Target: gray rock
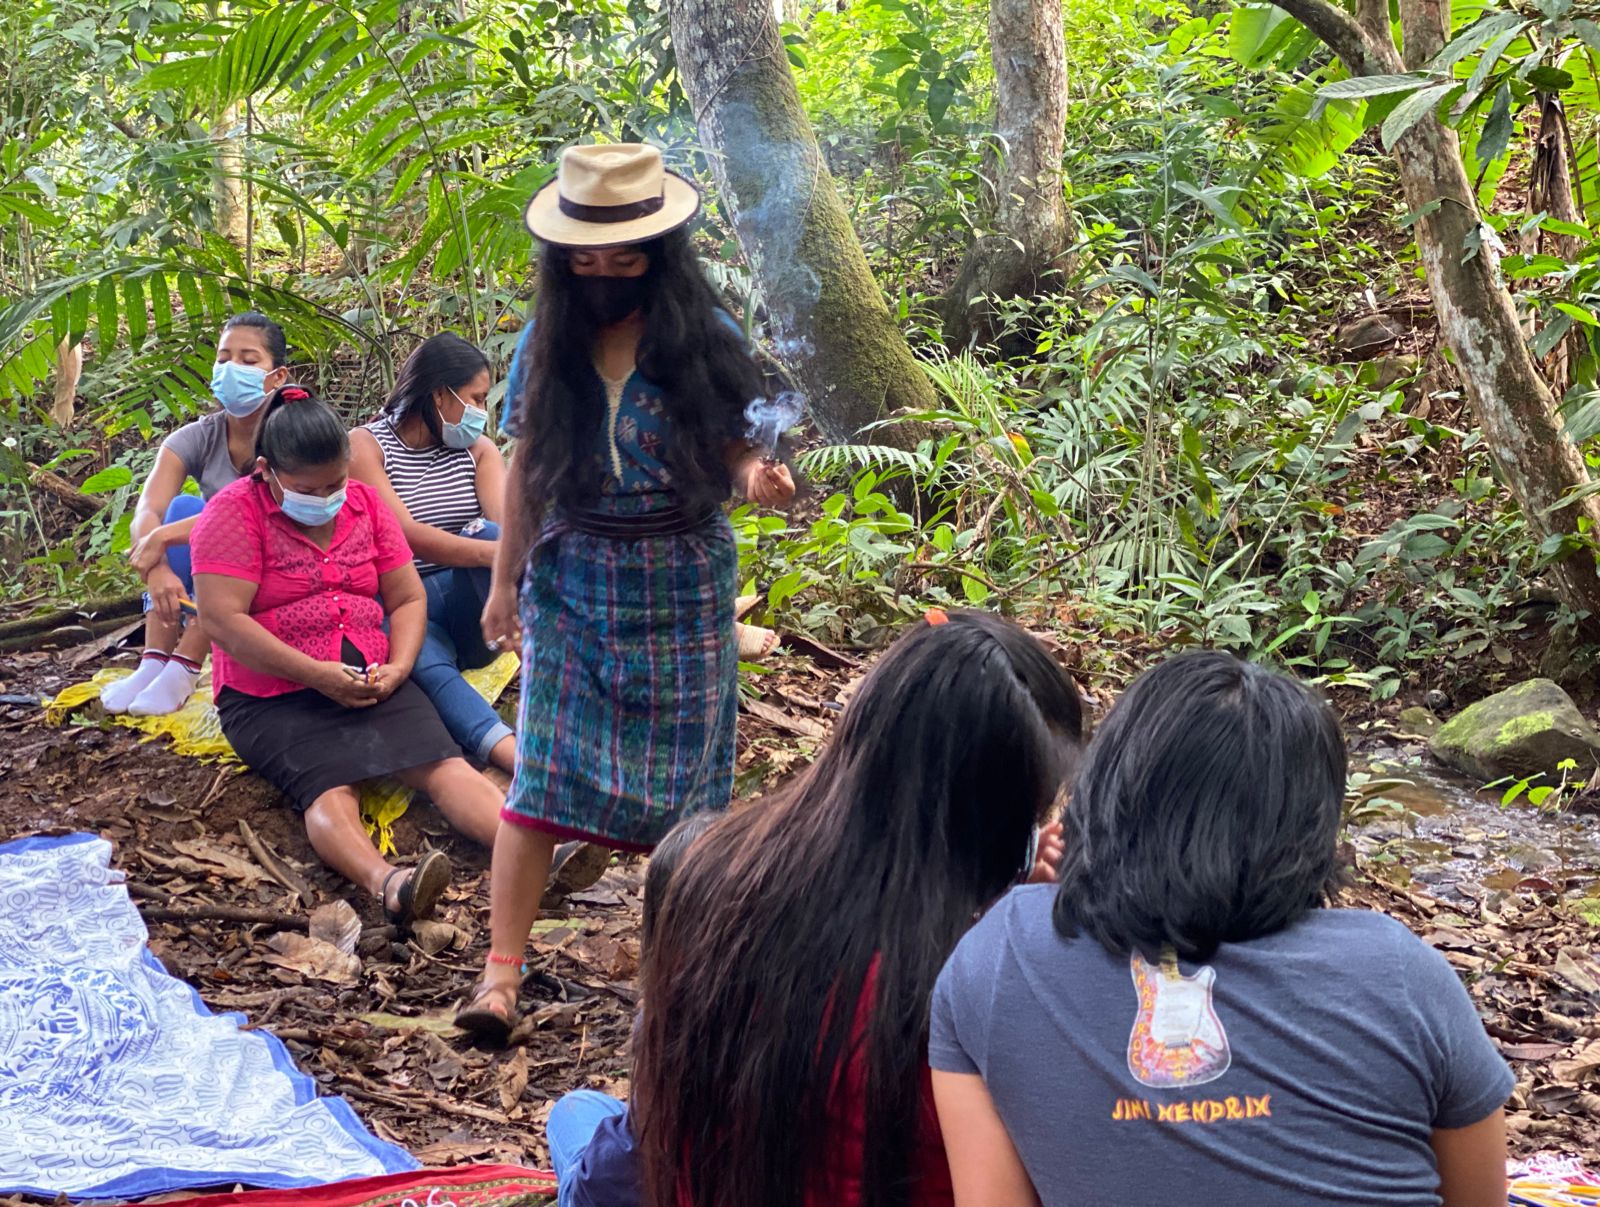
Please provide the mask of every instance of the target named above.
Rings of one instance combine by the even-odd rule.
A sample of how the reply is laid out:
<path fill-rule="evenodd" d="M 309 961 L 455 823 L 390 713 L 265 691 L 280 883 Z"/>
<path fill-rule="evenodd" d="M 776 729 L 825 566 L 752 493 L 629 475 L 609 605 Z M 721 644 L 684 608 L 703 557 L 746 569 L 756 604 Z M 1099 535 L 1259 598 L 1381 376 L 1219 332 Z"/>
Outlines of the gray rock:
<path fill-rule="evenodd" d="M 1533 679 L 1472 704 L 1443 725 L 1430 741 L 1430 751 L 1441 763 L 1485 782 L 1509 775 L 1526 776 L 1543 772 L 1553 784 L 1558 778 L 1557 765 L 1569 757 L 1577 762 L 1576 778 L 1583 779 L 1600 764 L 1600 733 L 1585 720 L 1563 688 L 1548 679 Z"/>
<path fill-rule="evenodd" d="M 1442 725 L 1440 718 L 1429 708 L 1413 706 L 1401 710 L 1398 719 L 1402 733 L 1430 739 Z"/>
<path fill-rule="evenodd" d="M 1335 346 L 1351 359 L 1360 360 L 1369 359 L 1399 340 L 1406 332 L 1405 324 L 1386 314 L 1368 314 L 1338 326 L 1334 336 Z"/>

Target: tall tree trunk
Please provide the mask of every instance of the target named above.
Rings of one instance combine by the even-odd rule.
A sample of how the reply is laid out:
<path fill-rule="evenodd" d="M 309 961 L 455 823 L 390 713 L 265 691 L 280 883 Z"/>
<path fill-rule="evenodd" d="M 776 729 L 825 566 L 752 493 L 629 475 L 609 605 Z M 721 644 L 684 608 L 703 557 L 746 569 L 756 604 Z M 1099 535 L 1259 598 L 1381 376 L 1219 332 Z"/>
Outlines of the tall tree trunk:
<path fill-rule="evenodd" d="M 985 298 L 1029 297 L 1040 291 L 1043 274 L 1062 263 L 1069 223 L 1061 182 L 1066 100 L 1066 74 L 1061 0 L 990 0 L 989 31 L 996 86 L 997 132 L 1003 144 L 994 232 L 981 237 L 971 248 L 945 301 L 944 338 L 955 349 L 994 339 L 994 311 Z"/>
<path fill-rule="evenodd" d="M 721 197 L 763 295 L 779 351 L 808 395 L 813 419 L 828 440 L 849 441 L 865 426 L 899 409 L 933 406 L 936 393 L 892 319 L 825 164 L 797 93 L 770 0 L 673 0 L 671 28 L 679 75 L 695 114 Z"/>
<path fill-rule="evenodd" d="M 1562 429 L 1554 398 L 1527 347 L 1511 295 L 1499 278 L 1499 252 L 1481 220 L 1455 132 L 1430 115 L 1416 124 L 1395 144 L 1394 153 L 1408 207 L 1420 217 L 1413 229 L 1443 338 L 1452 352 L 1487 446 L 1531 533 L 1539 540 L 1562 537 L 1585 549 L 1550 567 L 1555 587 L 1568 605 L 1600 619 L 1600 580 L 1593 552 L 1600 529 L 1600 500 L 1590 497 L 1562 506 L 1561 499 L 1590 482 L 1582 456 Z M 1327 0 L 1271 0 L 1307 26 L 1337 54 L 1353 76 L 1399 73 L 1426 63 L 1445 45 L 1445 0 L 1399 0 L 1406 58 L 1393 43 L 1387 0 L 1358 0 L 1354 17 Z M 1467 248 L 1484 235 L 1474 255 Z"/>
<path fill-rule="evenodd" d="M 234 131 L 239 122 L 238 105 L 225 107 L 215 115 L 211 129 L 216 171 L 215 200 L 215 219 L 217 232 L 242 250 L 246 240 L 247 224 L 247 210 L 242 176 L 244 171 L 243 142 Z"/>
<path fill-rule="evenodd" d="M 1574 196 L 1569 154 L 1570 147 L 1563 103 L 1558 93 L 1537 93 L 1541 121 L 1530 173 L 1528 214 L 1546 213 L 1551 218 L 1579 225 L 1583 220 Z M 1581 328 L 1576 328 L 1549 353 L 1542 366 L 1554 393 L 1560 398 L 1571 383 L 1572 361 L 1584 353 L 1586 338 Z M 1579 250 L 1580 240 L 1570 235 L 1551 233 L 1535 228 L 1523 236 L 1523 254 L 1530 255 L 1545 251 L 1564 260 L 1571 260 Z"/>

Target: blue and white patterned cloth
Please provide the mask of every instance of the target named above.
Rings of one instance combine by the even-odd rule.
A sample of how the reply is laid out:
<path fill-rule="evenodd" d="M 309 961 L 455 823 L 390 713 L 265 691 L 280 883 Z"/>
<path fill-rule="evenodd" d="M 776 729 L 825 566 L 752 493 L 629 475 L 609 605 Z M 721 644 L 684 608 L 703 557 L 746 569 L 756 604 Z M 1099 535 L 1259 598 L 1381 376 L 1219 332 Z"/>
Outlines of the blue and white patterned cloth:
<path fill-rule="evenodd" d="M 405 1151 L 372 1137 L 342 1099 L 316 1097 L 314 1083 L 296 1070 L 283 1044 L 265 1032 L 241 1032 L 238 1014 L 212 1015 L 191 987 L 167 974 L 146 946 L 147 931 L 110 860 L 111 845 L 91 834 L 29 839 L 0 844 L 0 1193 L 133 1198 L 183 1188 L 239 1183 L 268 1188 L 298 1187 L 418 1168 Z"/>

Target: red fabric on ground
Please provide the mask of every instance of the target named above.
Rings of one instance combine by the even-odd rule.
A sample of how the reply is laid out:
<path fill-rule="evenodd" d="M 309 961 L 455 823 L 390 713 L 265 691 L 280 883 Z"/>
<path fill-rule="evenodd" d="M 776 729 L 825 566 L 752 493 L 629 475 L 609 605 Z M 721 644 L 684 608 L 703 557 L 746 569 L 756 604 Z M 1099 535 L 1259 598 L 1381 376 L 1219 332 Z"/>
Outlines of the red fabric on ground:
<path fill-rule="evenodd" d="M 295 1190 L 266 1190 L 198 1196 L 167 1200 L 179 1207 L 400 1207 L 408 1202 L 413 1207 L 425 1207 L 432 1192 L 435 1202 L 446 1199 L 459 1207 L 529 1207 L 555 1195 L 557 1184 L 553 1173 L 508 1166 L 465 1166 L 453 1169 L 416 1171 L 348 1181 Z"/>

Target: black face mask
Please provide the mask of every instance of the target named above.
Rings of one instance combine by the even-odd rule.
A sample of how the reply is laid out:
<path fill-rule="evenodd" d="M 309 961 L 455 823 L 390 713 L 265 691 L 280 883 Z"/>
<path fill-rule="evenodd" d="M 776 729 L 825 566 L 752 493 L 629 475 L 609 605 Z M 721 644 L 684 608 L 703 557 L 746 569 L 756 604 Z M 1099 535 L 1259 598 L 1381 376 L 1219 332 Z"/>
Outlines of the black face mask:
<path fill-rule="evenodd" d="M 584 311 L 599 326 L 609 326 L 627 318 L 642 306 L 646 296 L 645 281 L 641 278 L 593 276 L 576 278 L 577 296 Z"/>

